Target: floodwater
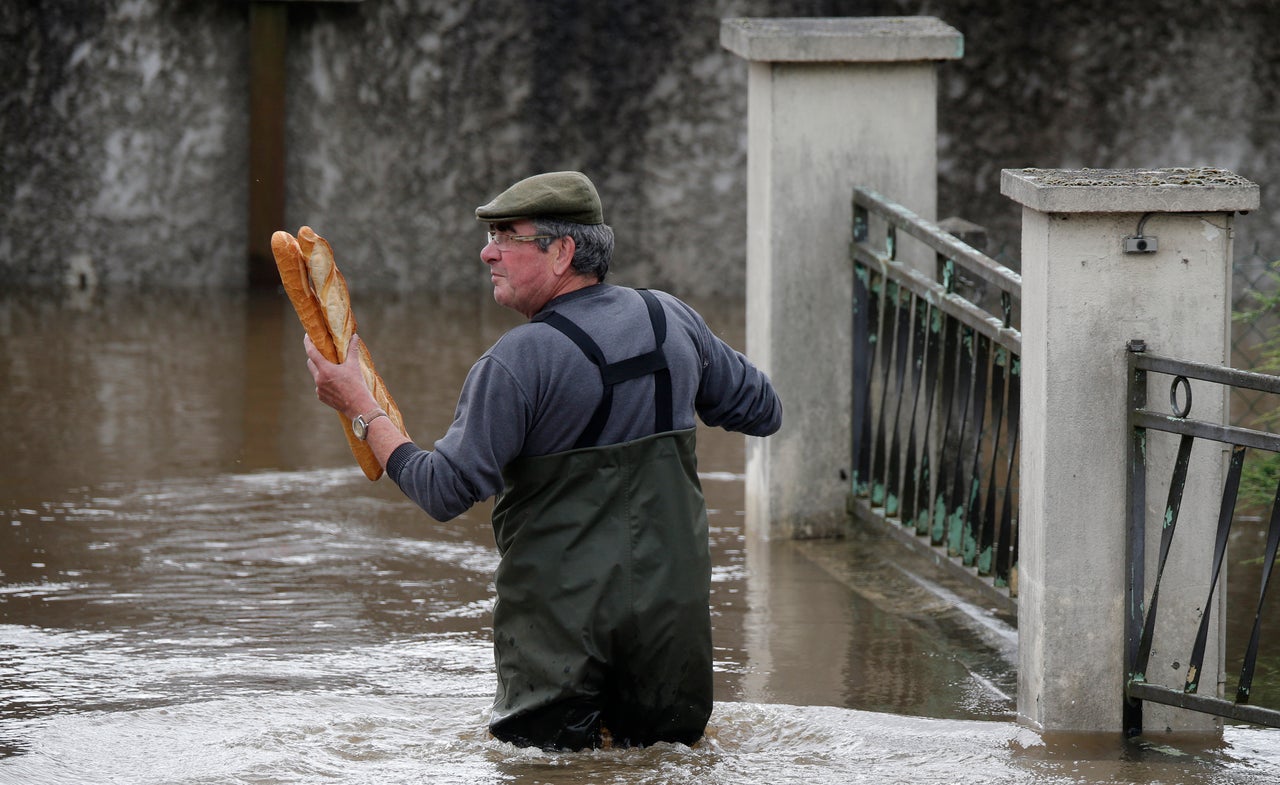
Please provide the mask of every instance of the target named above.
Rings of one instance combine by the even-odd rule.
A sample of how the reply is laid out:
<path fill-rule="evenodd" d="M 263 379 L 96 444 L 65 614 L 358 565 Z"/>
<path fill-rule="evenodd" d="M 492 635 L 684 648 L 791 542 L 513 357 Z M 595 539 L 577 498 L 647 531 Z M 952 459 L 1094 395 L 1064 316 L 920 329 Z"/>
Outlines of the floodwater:
<path fill-rule="evenodd" d="M 485 504 L 446 524 L 435 523 L 405 501 L 390 481 L 367 482 L 350 458 L 337 416 L 316 402 L 301 347 L 301 330 L 282 295 L 159 293 L 76 293 L 64 296 L 0 295 L 0 406 L 6 414 L 0 517 L 0 783 L 169 785 L 427 783 L 1002 783 L 1262 783 L 1280 780 L 1280 732 L 1230 726 L 1222 743 L 1124 742 L 1110 736 L 1043 738 L 1013 721 L 1015 635 L 1007 618 L 951 594 L 942 578 L 915 569 L 868 534 L 826 543 L 761 542 L 742 531 L 743 437 L 709 430 L 700 434 L 700 470 L 711 513 L 717 701 L 706 738 L 697 745 L 560 754 L 520 749 L 486 738 L 486 714 L 494 684 L 489 628 L 496 557 Z M 517 319 L 480 294 L 355 299 L 361 330 L 417 441 L 427 445 L 447 427 L 462 377 L 474 358 Z M 738 302 L 699 304 L 714 330 L 741 347 L 744 315 Z"/>

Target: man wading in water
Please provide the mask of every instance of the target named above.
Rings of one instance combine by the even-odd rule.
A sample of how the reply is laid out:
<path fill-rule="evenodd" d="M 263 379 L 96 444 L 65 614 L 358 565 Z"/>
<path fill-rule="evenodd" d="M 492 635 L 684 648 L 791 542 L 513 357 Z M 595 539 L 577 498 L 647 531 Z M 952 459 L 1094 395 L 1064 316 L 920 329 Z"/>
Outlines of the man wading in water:
<path fill-rule="evenodd" d="M 328 363 L 306 338 L 306 350 L 320 400 L 353 419 L 392 481 L 432 517 L 445 522 L 496 493 L 493 522 L 500 555 L 493 624 L 498 686 L 489 726 L 494 737 L 524 746 L 574 750 L 602 744 L 602 730 L 618 745 L 647 745 L 661 741 L 691 744 L 701 738 L 712 709 L 712 657 L 709 609 L 710 559 L 705 505 L 696 472 L 695 415 L 709 425 L 763 437 L 781 427 L 781 404 L 767 376 L 717 337 L 693 309 L 669 294 L 604 284 L 615 242 L 593 183 L 578 172 L 554 172 L 519 181 L 475 212 L 490 228 L 480 259 L 489 267 L 495 300 L 530 319 L 507 333 L 470 368 L 451 427 L 429 452 L 407 440 L 376 405 L 351 350 L 342 366 Z"/>

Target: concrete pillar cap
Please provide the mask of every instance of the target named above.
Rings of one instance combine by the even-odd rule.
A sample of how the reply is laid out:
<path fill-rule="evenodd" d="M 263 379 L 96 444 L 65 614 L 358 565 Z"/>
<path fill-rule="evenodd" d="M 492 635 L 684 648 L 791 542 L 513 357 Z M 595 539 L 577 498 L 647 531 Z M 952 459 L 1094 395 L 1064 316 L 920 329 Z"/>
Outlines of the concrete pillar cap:
<path fill-rule="evenodd" d="M 935 17 L 914 16 L 908 17 L 774 18 L 723 18 L 721 25 L 721 46 L 749 61 L 796 62 L 874 62 L 951 60 L 963 57 L 963 34 Z"/>
<path fill-rule="evenodd" d="M 1186 168 L 1136 169 L 1006 169 L 1001 172 L 1001 193 L 1024 206 L 1045 213 L 1227 212 L 1248 212 L 1260 206 L 1260 192 L 1257 184 L 1226 170 L 1208 167 Z"/>

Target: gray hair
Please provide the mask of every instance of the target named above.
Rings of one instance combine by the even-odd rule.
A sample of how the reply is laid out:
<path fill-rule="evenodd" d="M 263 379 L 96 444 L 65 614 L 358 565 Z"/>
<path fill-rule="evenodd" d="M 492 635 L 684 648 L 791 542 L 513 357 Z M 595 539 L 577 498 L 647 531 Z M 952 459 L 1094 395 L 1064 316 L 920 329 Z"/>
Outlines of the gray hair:
<path fill-rule="evenodd" d="M 594 275 L 598 281 L 603 281 L 608 272 L 615 243 L 613 230 L 606 224 L 589 225 L 544 218 L 533 218 L 533 222 L 537 233 L 551 235 L 553 239 L 543 239 L 536 241 L 541 249 L 546 252 L 554 238 L 568 236 L 575 240 L 575 251 L 572 267 L 577 273 L 585 275 Z"/>

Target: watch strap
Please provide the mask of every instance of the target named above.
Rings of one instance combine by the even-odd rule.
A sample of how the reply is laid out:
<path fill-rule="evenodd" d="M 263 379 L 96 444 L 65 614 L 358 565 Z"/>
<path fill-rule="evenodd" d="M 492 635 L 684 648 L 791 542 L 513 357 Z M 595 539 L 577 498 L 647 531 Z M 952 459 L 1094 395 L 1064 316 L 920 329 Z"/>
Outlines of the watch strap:
<path fill-rule="evenodd" d="M 363 441 L 367 440 L 369 427 L 373 421 L 380 417 L 389 417 L 388 413 L 379 407 L 366 414 L 361 414 L 357 416 L 353 422 L 353 431 L 358 438 Z"/>

